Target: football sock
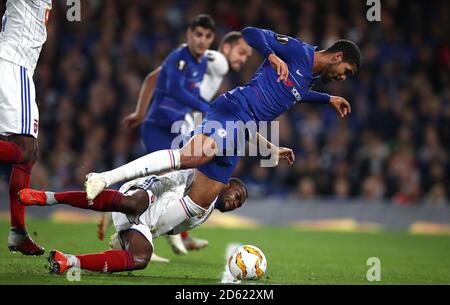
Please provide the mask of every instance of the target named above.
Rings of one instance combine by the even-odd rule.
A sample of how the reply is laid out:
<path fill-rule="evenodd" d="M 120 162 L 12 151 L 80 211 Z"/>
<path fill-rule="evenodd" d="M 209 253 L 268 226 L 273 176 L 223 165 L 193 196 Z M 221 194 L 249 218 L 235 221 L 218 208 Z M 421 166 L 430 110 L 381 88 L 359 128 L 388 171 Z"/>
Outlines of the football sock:
<path fill-rule="evenodd" d="M 9 188 L 10 214 L 11 218 L 11 227 L 16 229 L 25 231 L 25 206 L 19 203 L 18 198 L 18 192 L 23 189 L 29 187 L 30 183 L 31 171 L 33 166 L 33 162 L 22 164 L 13 164 L 10 177 Z"/>
<path fill-rule="evenodd" d="M 17 163 L 22 161 L 22 157 L 23 157 L 21 148 L 16 144 L 12 142 L 4 141 L 0 141 L 0 162 L 11 163 Z"/>
<path fill-rule="evenodd" d="M 107 187 L 120 181 L 129 180 L 154 174 L 156 174 L 167 171 L 180 168 L 180 154 L 179 150 L 161 150 L 149 154 L 135 160 L 113 170 L 102 173 L 102 176 L 106 179 Z"/>
<path fill-rule="evenodd" d="M 81 191 L 69 192 L 60 192 L 58 193 L 46 192 L 47 198 L 47 204 L 52 205 L 56 203 L 67 204 L 77 208 L 94 210 L 96 211 L 111 212 L 115 211 L 128 213 L 129 212 L 126 208 L 121 205 L 121 201 L 124 195 L 117 191 L 108 189 L 101 192 L 92 202 L 88 202 L 86 198 L 86 193 Z"/>
<path fill-rule="evenodd" d="M 134 270 L 134 262 L 132 254 L 126 250 L 108 250 L 101 253 L 92 254 L 78 255 L 76 257 L 79 261 L 79 268 L 86 270 L 98 272 L 117 272 L 130 270 Z"/>

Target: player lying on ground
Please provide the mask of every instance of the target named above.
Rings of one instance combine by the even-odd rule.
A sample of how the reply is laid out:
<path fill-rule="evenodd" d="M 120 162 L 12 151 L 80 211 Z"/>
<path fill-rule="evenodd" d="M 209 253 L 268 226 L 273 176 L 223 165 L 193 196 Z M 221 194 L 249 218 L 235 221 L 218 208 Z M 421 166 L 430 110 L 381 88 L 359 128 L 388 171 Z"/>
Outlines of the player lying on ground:
<path fill-rule="evenodd" d="M 56 193 L 25 189 L 19 192 L 19 201 L 26 206 L 32 205 L 47 206 L 58 204 L 66 204 L 79 208 L 105 212 L 113 211 L 113 220 L 117 233 L 111 243 L 113 249 L 101 253 L 78 255 L 70 255 L 54 250 L 49 254 L 50 269 L 51 273 L 63 273 L 68 269 L 75 266 L 86 270 L 102 272 L 115 272 L 142 269 L 147 266 L 154 250 L 152 239 L 165 234 L 176 234 L 182 231 L 189 230 L 205 222 L 216 207 L 222 212 L 231 211 L 241 206 L 247 198 L 247 191 L 244 184 L 238 178 L 232 178 L 207 210 L 184 198 L 180 200 L 190 189 L 195 178 L 196 170 L 191 170 L 176 171 L 159 177 L 154 175 L 144 178 L 133 180 L 123 185 L 119 191 L 111 190 L 104 190 L 91 202 L 87 201 L 85 192 L 66 192 Z"/>
<path fill-rule="evenodd" d="M 321 78 L 324 82 L 345 80 L 349 75 L 355 74 L 361 64 L 361 54 L 357 45 L 347 40 L 339 40 L 326 50 L 316 51 L 316 48 L 292 37 L 277 34 L 271 31 L 254 28 L 247 28 L 242 31 L 246 42 L 264 56 L 265 60 L 248 84 L 221 95 L 211 105 L 201 126 L 197 128 L 189 142 L 180 149 L 158 151 L 147 155 L 118 168 L 104 173 L 90 173 L 85 184 L 88 200 L 94 199 L 105 187 L 118 182 L 174 169 L 197 168 L 197 173 L 190 192 L 183 199 L 194 203 L 204 209 L 208 209 L 214 199 L 226 185 L 239 159 L 239 155 L 230 146 L 234 149 L 239 138 L 248 131 L 252 138 L 257 138 L 263 146 L 268 148 L 275 160 L 286 159 L 291 165 L 294 161 L 294 155 L 291 149 L 277 147 L 269 142 L 254 130 L 246 130 L 242 123 L 237 131 L 228 132 L 225 128 L 229 122 L 253 123 L 257 126 L 261 122 L 269 122 L 275 119 L 298 103 L 329 103 L 344 119 L 351 111 L 350 103 L 343 98 L 317 92 L 310 90 L 316 79 Z M 207 127 L 210 122 L 223 126 L 212 129 Z M 180 217 L 179 224 L 184 220 Z"/>

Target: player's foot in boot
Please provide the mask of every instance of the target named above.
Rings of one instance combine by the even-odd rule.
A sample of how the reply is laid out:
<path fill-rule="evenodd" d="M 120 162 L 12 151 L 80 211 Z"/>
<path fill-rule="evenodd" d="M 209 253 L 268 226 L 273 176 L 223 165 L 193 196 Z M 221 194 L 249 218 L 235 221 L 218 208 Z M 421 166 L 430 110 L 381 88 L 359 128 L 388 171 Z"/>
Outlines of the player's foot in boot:
<path fill-rule="evenodd" d="M 208 246 L 209 243 L 208 240 L 201 239 L 190 236 L 186 236 L 188 237 L 182 238 L 182 241 L 184 245 L 187 250 L 199 250 L 204 248 Z"/>
<path fill-rule="evenodd" d="M 31 206 L 36 205 L 43 206 L 47 205 L 47 197 L 46 192 L 40 191 L 39 191 L 32 189 L 26 188 L 18 192 L 18 199 L 21 204 L 27 206 Z"/>
<path fill-rule="evenodd" d="M 166 235 L 167 240 L 172 249 L 174 253 L 179 255 L 183 255 L 187 254 L 187 250 L 183 243 L 180 233 L 175 235 Z"/>
<path fill-rule="evenodd" d="M 62 274 L 73 266 L 71 262 L 70 257 L 72 255 L 67 255 L 61 252 L 56 250 L 51 250 L 48 257 L 49 267 L 49 272 L 52 274 Z"/>
<path fill-rule="evenodd" d="M 37 256 L 41 255 L 45 252 L 44 248 L 34 242 L 29 235 L 25 232 L 17 232 L 16 230 L 12 229 L 9 234 L 8 241 L 8 247 L 10 251 L 15 252 L 19 252 L 24 255 L 28 255 Z"/>

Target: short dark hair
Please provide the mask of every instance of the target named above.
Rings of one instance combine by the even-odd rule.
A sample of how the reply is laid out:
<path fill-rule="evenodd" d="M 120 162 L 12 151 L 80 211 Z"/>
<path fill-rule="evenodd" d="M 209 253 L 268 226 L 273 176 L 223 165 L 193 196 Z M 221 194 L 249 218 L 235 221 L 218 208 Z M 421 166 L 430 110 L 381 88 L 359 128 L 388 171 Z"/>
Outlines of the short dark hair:
<path fill-rule="evenodd" d="M 235 183 L 243 188 L 245 192 L 246 198 L 247 200 L 248 198 L 248 191 L 246 186 L 242 180 L 236 177 L 231 177 L 229 180 L 229 184 Z"/>
<path fill-rule="evenodd" d="M 189 23 L 188 28 L 192 30 L 193 30 L 198 26 L 202 27 L 206 29 L 209 29 L 214 32 L 216 31 L 215 23 L 211 16 L 209 15 L 203 14 L 199 14 Z"/>
<path fill-rule="evenodd" d="M 342 52 L 343 56 L 343 61 L 348 63 L 351 64 L 355 64 L 358 69 L 361 67 L 362 63 L 362 57 L 361 52 L 358 46 L 353 42 L 349 40 L 341 39 L 342 40 L 338 40 L 325 50 L 326 53 L 333 53 Z"/>
<path fill-rule="evenodd" d="M 232 31 L 228 33 L 227 33 L 222 39 L 219 45 L 219 48 L 217 49 L 221 50 L 224 44 L 230 44 L 232 45 L 236 43 L 239 39 L 243 38 L 243 36 L 241 32 L 237 31 Z"/>

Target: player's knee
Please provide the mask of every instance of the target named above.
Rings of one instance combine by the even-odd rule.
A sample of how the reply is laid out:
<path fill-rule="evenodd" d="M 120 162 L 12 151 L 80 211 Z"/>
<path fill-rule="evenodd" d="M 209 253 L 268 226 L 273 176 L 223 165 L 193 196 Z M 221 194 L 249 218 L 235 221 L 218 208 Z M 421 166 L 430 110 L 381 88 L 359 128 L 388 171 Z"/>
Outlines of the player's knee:
<path fill-rule="evenodd" d="M 209 155 L 203 154 L 205 155 L 200 155 L 193 153 L 195 154 L 181 154 L 180 157 L 180 161 L 181 167 L 182 169 L 195 168 L 201 165 L 208 163 L 214 156 L 214 154 Z"/>
<path fill-rule="evenodd" d="M 207 163 L 214 158 L 217 153 L 217 144 L 215 140 L 205 135 L 197 135 L 192 138 L 187 144 L 180 149 L 180 160 L 181 168 L 185 169 L 188 168 L 194 168 Z"/>
<path fill-rule="evenodd" d="M 146 210 L 147 209 L 149 200 L 147 192 L 143 191 L 136 191 L 129 199 L 129 203 L 130 213 L 136 214 L 140 214 Z"/>
<path fill-rule="evenodd" d="M 137 270 L 141 269 L 145 269 L 150 261 L 150 255 L 142 254 L 144 255 L 134 256 L 133 257 L 134 265 L 134 269 Z"/>
<path fill-rule="evenodd" d="M 21 163 L 30 163 L 28 162 L 35 163 L 37 160 L 37 151 L 35 148 L 31 147 L 24 147 L 22 150 L 22 156 Z"/>
<path fill-rule="evenodd" d="M 34 138 L 21 136 L 13 136 L 12 141 L 18 145 L 20 146 L 22 154 L 21 162 L 19 163 L 30 163 L 28 162 L 34 163 L 37 161 L 38 153 L 38 146 L 37 142 Z"/>
<path fill-rule="evenodd" d="M 148 249 L 147 251 L 140 251 L 137 253 L 133 253 L 133 255 L 134 269 L 138 270 L 139 269 L 145 269 L 150 261 L 150 260 L 152 253 L 152 249 Z"/>

